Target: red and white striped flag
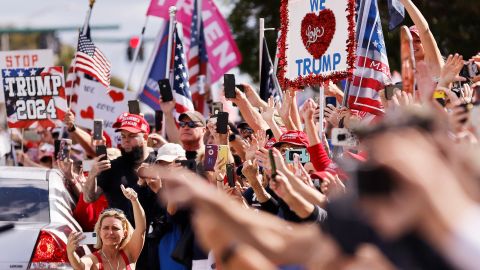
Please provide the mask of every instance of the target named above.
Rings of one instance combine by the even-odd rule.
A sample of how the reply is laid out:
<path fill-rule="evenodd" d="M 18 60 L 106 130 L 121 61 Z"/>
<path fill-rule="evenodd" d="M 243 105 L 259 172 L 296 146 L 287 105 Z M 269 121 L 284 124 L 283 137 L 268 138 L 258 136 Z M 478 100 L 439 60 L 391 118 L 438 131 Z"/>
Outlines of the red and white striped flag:
<path fill-rule="evenodd" d="M 208 57 L 205 42 L 201 12 L 198 12 L 197 4 L 197 0 L 194 0 L 194 10 L 192 16 L 191 30 L 190 45 L 190 49 L 188 54 L 189 80 L 191 94 L 195 109 L 204 115 L 208 113 L 205 98 L 205 83 L 207 72 L 207 67 Z"/>
<path fill-rule="evenodd" d="M 111 69 L 111 65 L 107 58 L 104 55 L 94 44 L 86 34 L 80 33 L 79 36 L 77 51 L 74 59 L 74 63 L 72 63 L 73 70 L 71 71 L 74 72 L 81 71 L 93 77 L 106 87 L 108 89 L 110 85 Z M 68 82 L 68 75 L 67 80 Z"/>

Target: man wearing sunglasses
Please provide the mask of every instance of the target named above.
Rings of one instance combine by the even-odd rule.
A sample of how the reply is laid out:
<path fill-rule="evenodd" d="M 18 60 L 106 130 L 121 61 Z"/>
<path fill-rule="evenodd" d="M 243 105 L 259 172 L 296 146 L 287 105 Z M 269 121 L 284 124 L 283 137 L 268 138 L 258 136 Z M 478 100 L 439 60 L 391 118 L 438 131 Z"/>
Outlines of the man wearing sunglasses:
<path fill-rule="evenodd" d="M 202 114 L 196 111 L 188 111 L 179 115 L 179 138 L 184 150 L 186 151 L 186 158 L 190 160 L 192 159 L 196 159 L 198 152 L 204 150 L 204 137 L 206 130 L 206 125 L 205 120 Z"/>

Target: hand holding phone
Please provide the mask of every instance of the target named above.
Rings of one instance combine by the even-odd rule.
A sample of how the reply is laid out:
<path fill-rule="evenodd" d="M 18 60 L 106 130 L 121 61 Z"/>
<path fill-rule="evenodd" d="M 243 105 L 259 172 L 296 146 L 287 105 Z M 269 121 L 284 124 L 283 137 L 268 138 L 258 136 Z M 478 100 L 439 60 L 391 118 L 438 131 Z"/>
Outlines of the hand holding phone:
<path fill-rule="evenodd" d="M 164 102 L 172 101 L 173 99 L 173 95 L 169 79 L 161 79 L 163 80 L 159 80 L 158 83 L 162 100 Z"/>
<path fill-rule="evenodd" d="M 94 120 L 93 133 L 93 139 L 96 140 L 103 140 L 103 120 L 101 119 L 96 119 Z"/>
<path fill-rule="evenodd" d="M 106 146 L 104 145 L 97 145 L 96 148 L 96 154 L 97 156 L 104 155 L 99 161 L 107 160 L 108 159 L 107 154 Z"/>
<path fill-rule="evenodd" d="M 79 245 L 93 245 L 97 243 L 97 237 L 96 232 L 84 232 L 81 234 L 85 237 L 79 242 Z"/>
<path fill-rule="evenodd" d="M 226 171 L 227 179 L 229 187 L 230 187 L 234 188 L 235 186 L 234 169 L 234 165 L 232 164 L 226 164 Z"/>
<path fill-rule="evenodd" d="M 275 180 L 276 175 L 277 177 L 277 173 L 276 164 L 274 158 L 272 149 L 269 149 L 268 154 L 269 152 L 269 158 L 271 169 L 271 178 L 274 182 Z"/>
<path fill-rule="evenodd" d="M 228 112 L 219 112 L 217 116 L 216 131 L 220 134 L 227 134 L 228 132 L 228 120 L 229 116 Z"/>
<path fill-rule="evenodd" d="M 224 85 L 225 97 L 231 99 L 236 98 L 235 83 L 235 76 L 232 74 L 224 74 Z"/>
<path fill-rule="evenodd" d="M 130 100 L 128 101 L 129 113 L 132 114 L 140 115 L 140 105 L 138 100 Z"/>

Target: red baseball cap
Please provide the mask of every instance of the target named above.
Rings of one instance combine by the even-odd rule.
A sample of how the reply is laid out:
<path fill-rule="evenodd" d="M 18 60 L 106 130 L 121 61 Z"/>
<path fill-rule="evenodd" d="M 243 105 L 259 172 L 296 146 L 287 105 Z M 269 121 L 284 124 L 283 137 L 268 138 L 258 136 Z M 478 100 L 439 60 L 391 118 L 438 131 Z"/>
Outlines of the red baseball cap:
<path fill-rule="evenodd" d="M 116 123 L 112 126 L 118 129 L 114 130 L 117 132 L 123 130 L 130 131 L 128 132 L 135 133 L 144 133 L 149 134 L 150 132 L 150 128 L 148 123 L 143 116 L 127 113 L 123 113 L 122 115 L 118 117 Z"/>
<path fill-rule="evenodd" d="M 284 143 L 287 143 L 300 146 L 303 146 L 307 148 L 309 147 L 309 141 L 307 135 L 303 132 L 301 131 L 291 130 L 282 134 L 278 142 L 276 142 L 273 146 L 273 147 L 277 147 Z"/>
<path fill-rule="evenodd" d="M 266 143 L 265 142 L 264 148 L 268 150 L 272 148 L 276 142 L 276 139 L 274 138 L 269 139 Z"/>
<path fill-rule="evenodd" d="M 419 30 L 416 25 L 411 25 L 413 26 L 409 27 L 409 30 L 413 37 L 415 34 L 415 36 L 420 37 Z"/>

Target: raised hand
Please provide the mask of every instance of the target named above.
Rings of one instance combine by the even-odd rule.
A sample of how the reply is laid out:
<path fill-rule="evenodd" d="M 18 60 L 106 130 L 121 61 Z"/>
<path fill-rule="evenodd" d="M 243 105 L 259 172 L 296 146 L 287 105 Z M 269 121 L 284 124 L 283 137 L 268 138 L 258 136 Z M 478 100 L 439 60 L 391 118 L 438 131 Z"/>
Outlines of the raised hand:
<path fill-rule="evenodd" d="M 78 248 L 80 241 L 84 239 L 85 237 L 86 236 L 82 235 L 82 232 L 71 232 L 68 237 L 67 240 L 67 253 L 73 255 L 76 249 Z"/>
<path fill-rule="evenodd" d="M 104 160 L 99 160 L 105 156 L 106 155 L 102 154 L 94 159 L 91 170 L 90 169 L 89 175 L 96 176 L 97 176 L 104 171 L 108 170 L 111 168 L 111 164 L 109 160 L 108 159 Z"/>
<path fill-rule="evenodd" d="M 312 99 L 308 99 L 304 104 L 300 113 L 302 118 L 304 121 L 305 122 L 313 120 L 313 119 L 317 105 L 315 103 Z"/>
<path fill-rule="evenodd" d="M 173 112 L 175 108 L 175 103 L 176 105 L 175 99 L 171 101 L 163 102 L 163 101 L 160 97 L 160 106 L 162 110 L 165 114 L 171 115 Z"/>
<path fill-rule="evenodd" d="M 333 104 L 328 104 L 325 108 L 324 113 L 325 119 L 334 127 L 339 127 L 339 123 L 341 119 L 341 113 L 340 109 L 337 108 L 332 105 Z"/>
<path fill-rule="evenodd" d="M 265 111 L 262 111 L 261 114 L 262 118 L 268 123 L 269 121 L 273 121 L 275 112 L 276 111 L 275 106 L 275 101 L 273 97 L 271 96 L 268 100 L 268 105 Z"/>
<path fill-rule="evenodd" d="M 275 177 L 275 179 L 270 180 L 270 187 L 279 197 L 283 199 L 287 197 L 287 196 L 291 196 L 295 191 L 294 191 L 292 186 L 289 182 L 287 178 L 282 172 L 278 171 Z"/>
<path fill-rule="evenodd" d="M 57 165 L 59 169 L 63 174 L 65 179 L 70 180 L 71 180 L 76 176 L 74 172 L 73 171 L 73 160 L 69 159 L 64 159 L 66 160 L 59 160 L 57 161 Z"/>
<path fill-rule="evenodd" d="M 461 94 L 460 98 L 461 102 L 466 103 L 471 103 L 473 99 L 474 93 L 473 89 L 472 88 L 469 84 L 464 84 L 463 87 L 463 89 L 461 89 Z"/>
<path fill-rule="evenodd" d="M 131 201 L 137 200 L 138 196 L 136 192 L 131 188 L 125 188 L 123 184 L 121 184 L 120 187 L 125 197 Z"/>
<path fill-rule="evenodd" d="M 294 95 L 293 93 L 292 95 L 292 91 L 285 91 L 283 97 L 282 103 L 281 104 L 279 103 L 276 104 L 276 108 L 278 112 L 282 119 L 287 119 L 289 118 L 290 110 L 290 106 L 292 106 Z"/>
<path fill-rule="evenodd" d="M 464 65 L 463 56 L 462 56 L 458 54 L 453 55 L 455 56 L 449 55 L 446 62 L 441 71 L 440 75 L 440 79 L 438 85 L 444 87 L 448 87 L 449 84 L 455 81 L 465 81 L 466 79 L 462 77 L 459 76 L 459 73 Z"/>
<path fill-rule="evenodd" d="M 63 121 L 64 123 L 68 130 L 69 129 L 73 128 L 73 127 L 75 123 L 75 117 L 72 111 L 70 110 L 65 114 L 64 121 Z"/>

